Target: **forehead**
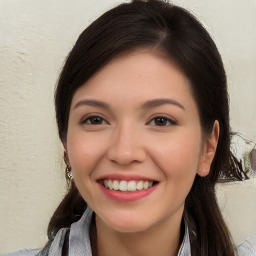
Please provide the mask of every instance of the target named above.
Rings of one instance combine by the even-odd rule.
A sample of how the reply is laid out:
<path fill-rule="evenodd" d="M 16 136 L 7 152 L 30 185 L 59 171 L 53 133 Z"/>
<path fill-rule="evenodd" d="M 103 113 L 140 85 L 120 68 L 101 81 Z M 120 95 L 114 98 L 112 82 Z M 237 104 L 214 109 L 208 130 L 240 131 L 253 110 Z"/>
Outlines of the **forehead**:
<path fill-rule="evenodd" d="M 139 49 L 119 56 L 113 59 L 95 74 L 83 85 L 75 92 L 72 102 L 72 106 L 78 101 L 85 97 L 98 97 L 104 100 L 108 100 L 108 98 L 115 98 L 117 102 L 120 97 L 124 100 L 131 100 L 135 102 L 139 100 L 143 101 L 150 98 L 173 97 L 182 101 L 189 99 L 193 101 L 190 85 L 188 79 L 172 61 L 164 56 L 164 54 L 160 51 L 148 49 Z"/>

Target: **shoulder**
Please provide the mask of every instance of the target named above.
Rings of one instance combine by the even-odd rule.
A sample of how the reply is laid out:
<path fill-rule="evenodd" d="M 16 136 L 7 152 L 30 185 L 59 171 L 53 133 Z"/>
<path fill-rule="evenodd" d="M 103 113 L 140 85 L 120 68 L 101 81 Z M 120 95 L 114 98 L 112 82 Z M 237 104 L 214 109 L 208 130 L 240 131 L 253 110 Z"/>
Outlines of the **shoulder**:
<path fill-rule="evenodd" d="M 255 256 L 256 254 L 256 234 L 255 234 L 247 239 L 236 248 L 237 250 L 238 256 Z"/>
<path fill-rule="evenodd" d="M 22 249 L 24 250 L 17 251 L 10 253 L 2 255 L 3 256 L 34 256 L 39 255 L 37 254 L 41 251 L 38 249 Z"/>
<path fill-rule="evenodd" d="M 61 228 L 55 236 L 53 240 L 49 240 L 45 246 L 41 249 L 25 249 L 2 255 L 0 255 L 1 256 L 39 256 L 50 255 L 52 256 L 57 255 L 61 255 L 62 247 L 65 235 L 68 230 L 68 228 Z"/>

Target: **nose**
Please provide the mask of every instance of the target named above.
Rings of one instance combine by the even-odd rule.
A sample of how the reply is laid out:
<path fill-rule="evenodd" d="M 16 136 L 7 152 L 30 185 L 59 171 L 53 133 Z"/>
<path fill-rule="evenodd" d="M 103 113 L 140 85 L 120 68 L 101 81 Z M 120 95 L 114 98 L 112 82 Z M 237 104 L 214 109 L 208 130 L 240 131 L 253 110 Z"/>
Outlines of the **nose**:
<path fill-rule="evenodd" d="M 111 144 L 108 150 L 107 156 L 110 161 L 117 163 L 120 165 L 129 165 L 133 163 L 143 162 L 145 160 L 146 154 L 142 144 L 142 139 L 138 137 L 138 131 L 132 127 L 128 125 L 123 125 L 122 127 L 116 128 L 116 129 L 111 139 Z"/>

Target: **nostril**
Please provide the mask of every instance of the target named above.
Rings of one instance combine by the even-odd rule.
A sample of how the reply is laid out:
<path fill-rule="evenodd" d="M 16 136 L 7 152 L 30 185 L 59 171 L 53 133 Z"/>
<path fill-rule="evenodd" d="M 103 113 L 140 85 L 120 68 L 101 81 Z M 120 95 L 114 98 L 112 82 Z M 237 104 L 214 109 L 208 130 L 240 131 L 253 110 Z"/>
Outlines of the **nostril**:
<path fill-rule="evenodd" d="M 121 165 L 128 165 L 134 162 L 142 162 L 146 159 L 146 154 L 142 146 L 139 142 L 124 135 L 123 136 L 119 135 L 119 139 L 113 139 L 113 141 L 112 145 L 110 145 L 108 149 L 107 154 L 108 159 L 112 161 L 113 163 L 117 163 Z"/>

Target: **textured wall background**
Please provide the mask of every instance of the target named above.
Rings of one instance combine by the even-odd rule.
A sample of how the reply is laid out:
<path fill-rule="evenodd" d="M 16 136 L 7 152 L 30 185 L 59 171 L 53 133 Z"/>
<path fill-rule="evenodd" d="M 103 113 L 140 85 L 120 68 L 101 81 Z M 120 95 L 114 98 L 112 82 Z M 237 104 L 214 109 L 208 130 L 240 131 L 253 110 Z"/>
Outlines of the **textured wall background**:
<path fill-rule="evenodd" d="M 0 253 L 22 248 L 35 248 L 40 247 L 46 242 L 46 230 L 49 219 L 58 203 L 65 193 L 64 168 L 62 161 L 62 148 L 58 140 L 55 122 L 53 103 L 53 94 L 56 81 L 66 56 L 83 29 L 103 12 L 121 1 L 87 0 L 36 0 L 0 0 L 0 31 L 1 35 L 0 66 L 0 164 Z M 256 4 L 255 0 L 228 0 L 224 1 L 175 0 L 174 2 L 192 10 L 203 23 L 212 35 L 223 57 L 228 76 L 231 105 L 231 122 L 233 130 L 241 132 L 249 139 L 256 141 L 256 71 Z M 220 187 L 218 191 L 222 210 L 236 242 L 240 242 L 256 230 L 256 182 L 253 180 L 239 185 L 231 184 Z"/>

